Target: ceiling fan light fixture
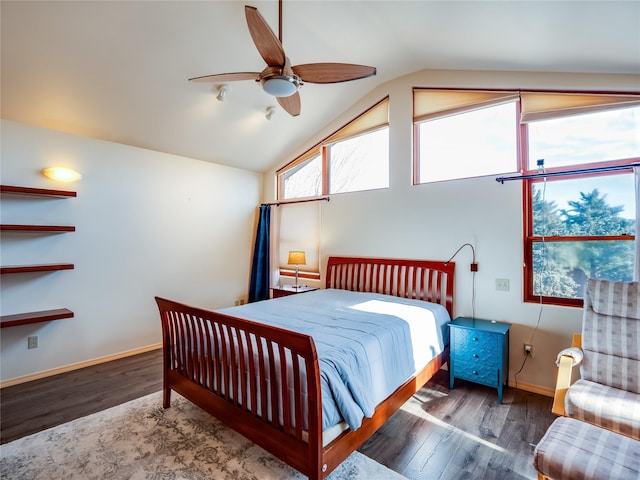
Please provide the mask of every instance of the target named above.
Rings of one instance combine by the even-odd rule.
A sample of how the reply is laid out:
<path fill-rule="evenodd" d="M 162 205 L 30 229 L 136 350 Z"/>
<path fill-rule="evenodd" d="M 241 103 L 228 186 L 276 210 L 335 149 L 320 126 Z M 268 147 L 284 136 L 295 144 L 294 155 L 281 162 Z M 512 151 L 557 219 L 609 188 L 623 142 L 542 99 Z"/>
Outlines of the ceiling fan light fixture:
<path fill-rule="evenodd" d="M 296 93 L 299 88 L 301 83 L 297 77 L 293 77 L 281 75 L 276 75 L 262 80 L 262 84 L 264 91 L 273 96 L 278 97 L 288 97 Z"/>

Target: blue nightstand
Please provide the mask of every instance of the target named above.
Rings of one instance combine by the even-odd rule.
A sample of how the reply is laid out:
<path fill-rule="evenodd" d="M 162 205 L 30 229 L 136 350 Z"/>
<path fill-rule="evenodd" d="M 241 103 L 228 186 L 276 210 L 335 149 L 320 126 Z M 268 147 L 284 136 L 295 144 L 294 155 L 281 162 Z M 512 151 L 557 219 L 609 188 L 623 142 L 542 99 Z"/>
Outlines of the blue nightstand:
<path fill-rule="evenodd" d="M 450 377 L 450 388 L 454 389 L 454 379 L 458 378 L 493 387 L 498 389 L 498 400 L 502 403 L 503 386 L 508 382 L 509 330 L 512 324 L 472 318 L 458 317 L 450 323 L 450 359 L 449 363 Z"/>

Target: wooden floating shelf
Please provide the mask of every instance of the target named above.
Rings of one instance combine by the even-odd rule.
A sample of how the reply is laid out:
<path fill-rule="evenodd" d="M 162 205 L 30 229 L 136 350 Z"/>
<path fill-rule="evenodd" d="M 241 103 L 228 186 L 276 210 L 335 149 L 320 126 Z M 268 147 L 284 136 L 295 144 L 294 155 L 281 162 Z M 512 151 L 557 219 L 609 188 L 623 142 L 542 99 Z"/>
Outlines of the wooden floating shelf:
<path fill-rule="evenodd" d="M 25 195 L 45 196 L 63 198 L 76 197 L 77 193 L 74 191 L 70 191 L 49 189 L 17 186 L 5 185 L 0 185 L 0 193 L 5 193 Z"/>
<path fill-rule="evenodd" d="M 5 231 L 12 231 L 35 232 L 75 232 L 75 226 L 44 225 L 29 225 L 7 224 L 0 224 L 0 230 Z"/>
<path fill-rule="evenodd" d="M 74 269 L 74 264 L 62 263 L 57 264 L 46 264 L 30 265 L 8 266 L 4 266 L 0 267 L 0 274 L 30 273 L 33 272 L 47 272 L 65 270 L 69 270 Z"/>
<path fill-rule="evenodd" d="M 45 322 L 61 319 L 70 318 L 74 318 L 74 313 L 66 308 L 58 309 L 17 314 L 0 316 L 0 328 L 10 327 Z"/>
<path fill-rule="evenodd" d="M 0 328 L 32 324 L 74 317 L 74 313 L 66 308 L 57 309 L 0 316 Z M 5 194 L 59 198 L 73 198 L 77 196 L 75 191 L 58 190 L 52 189 L 6 185 L 0 185 L 0 193 Z M 68 263 L 57 263 L 53 264 L 44 264 L 0 266 L 0 274 L 13 274 L 39 272 L 49 272 L 75 269 L 74 264 Z M 75 226 L 57 225 L 7 224 L 0 224 L 0 230 L 5 231 L 54 233 L 75 232 Z"/>

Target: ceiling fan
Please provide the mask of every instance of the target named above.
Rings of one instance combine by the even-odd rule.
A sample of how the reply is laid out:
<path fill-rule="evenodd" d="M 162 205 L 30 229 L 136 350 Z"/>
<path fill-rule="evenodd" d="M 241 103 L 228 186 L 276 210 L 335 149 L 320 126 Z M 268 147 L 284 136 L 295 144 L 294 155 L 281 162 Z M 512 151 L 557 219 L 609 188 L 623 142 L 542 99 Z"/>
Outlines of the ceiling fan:
<path fill-rule="evenodd" d="M 203 76 L 189 79 L 194 82 L 212 82 L 216 83 L 245 80 L 254 80 L 260 83 L 265 92 L 276 97 L 283 109 L 293 116 L 299 115 L 301 108 L 300 96 L 298 91 L 304 82 L 323 84 L 336 83 L 366 78 L 376 74 L 376 68 L 362 65 L 338 63 L 315 63 L 292 66 L 282 47 L 282 0 L 279 0 L 279 37 L 276 36 L 256 8 L 251 6 L 245 6 L 245 14 L 250 34 L 257 49 L 268 66 L 261 72 L 246 72 L 226 73 Z"/>

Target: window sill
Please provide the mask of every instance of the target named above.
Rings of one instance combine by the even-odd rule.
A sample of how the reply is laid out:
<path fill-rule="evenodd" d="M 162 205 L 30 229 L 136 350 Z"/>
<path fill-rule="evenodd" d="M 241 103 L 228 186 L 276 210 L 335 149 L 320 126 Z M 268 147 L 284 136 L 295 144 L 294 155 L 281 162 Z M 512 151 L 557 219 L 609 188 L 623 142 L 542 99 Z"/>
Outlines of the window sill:
<path fill-rule="evenodd" d="M 309 272 L 299 271 L 298 276 L 300 278 L 308 279 L 313 280 L 320 280 L 320 272 Z M 285 277 L 295 278 L 296 275 L 294 270 L 280 269 L 280 276 Z"/>

